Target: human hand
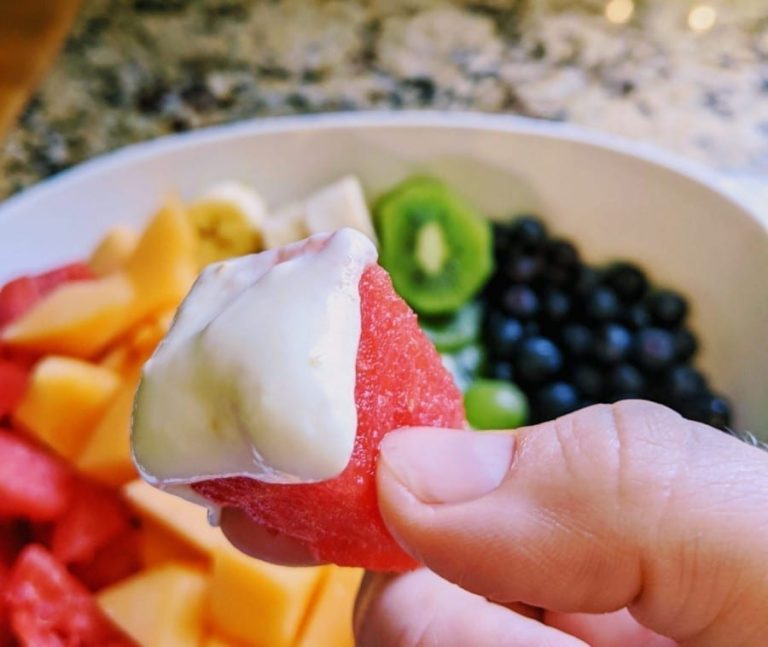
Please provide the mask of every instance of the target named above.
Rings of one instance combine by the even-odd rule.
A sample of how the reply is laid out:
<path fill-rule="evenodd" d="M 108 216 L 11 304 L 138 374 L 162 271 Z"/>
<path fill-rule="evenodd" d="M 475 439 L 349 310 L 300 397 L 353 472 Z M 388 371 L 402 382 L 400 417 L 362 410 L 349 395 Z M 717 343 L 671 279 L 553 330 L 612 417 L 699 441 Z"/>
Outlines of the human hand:
<path fill-rule="evenodd" d="M 396 576 L 368 576 L 359 597 L 355 621 L 356 636 L 361 645 L 666 645 L 678 642 L 700 645 L 764 645 L 768 626 L 768 456 L 713 429 L 685 420 L 666 408 L 642 402 L 625 402 L 610 406 L 595 406 L 543 425 L 500 433 L 415 429 L 392 432 L 382 442 L 378 473 L 379 501 L 383 517 L 396 539 L 428 568 Z M 277 541 L 236 512 L 227 512 L 223 528 L 236 545 L 258 556 L 280 562 L 301 563 L 307 556 L 289 541 Z"/>

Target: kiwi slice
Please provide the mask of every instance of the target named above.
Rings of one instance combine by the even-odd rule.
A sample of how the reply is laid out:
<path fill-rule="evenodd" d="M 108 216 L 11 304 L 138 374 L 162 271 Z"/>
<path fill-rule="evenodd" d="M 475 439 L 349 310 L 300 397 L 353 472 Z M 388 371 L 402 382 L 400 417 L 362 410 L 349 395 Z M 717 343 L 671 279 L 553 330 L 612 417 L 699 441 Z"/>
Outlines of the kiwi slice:
<path fill-rule="evenodd" d="M 479 336 L 482 316 L 482 306 L 476 302 L 471 302 L 450 315 L 438 317 L 419 317 L 419 325 L 433 343 L 439 352 L 452 352 L 460 349 L 477 340 Z"/>
<path fill-rule="evenodd" d="M 380 263 L 391 275 L 395 289 L 418 313 L 425 315 L 437 315 L 455 312 L 479 291 L 493 269 L 491 225 L 444 184 L 431 178 L 417 177 L 404 182 L 385 195 L 377 204 L 374 211 L 375 224 L 380 241 Z"/>

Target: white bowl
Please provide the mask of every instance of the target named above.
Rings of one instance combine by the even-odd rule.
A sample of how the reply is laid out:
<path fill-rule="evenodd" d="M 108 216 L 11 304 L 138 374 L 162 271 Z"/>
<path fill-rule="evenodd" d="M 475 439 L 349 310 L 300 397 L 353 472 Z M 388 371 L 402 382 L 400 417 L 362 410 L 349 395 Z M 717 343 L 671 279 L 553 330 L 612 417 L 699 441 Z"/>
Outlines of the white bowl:
<path fill-rule="evenodd" d="M 164 193 L 176 190 L 188 198 L 221 179 L 239 179 L 254 183 L 271 205 L 290 200 L 346 173 L 357 173 L 372 198 L 413 172 L 427 172 L 448 181 L 491 217 L 500 217 L 526 209 L 541 213 L 555 232 L 575 239 L 588 261 L 599 262 L 621 257 L 639 262 L 658 283 L 682 290 L 692 300 L 692 325 L 703 341 L 700 363 L 716 387 L 736 402 L 738 425 L 768 438 L 768 228 L 750 209 L 717 185 L 714 176 L 659 151 L 567 126 L 503 116 L 420 113 L 367 114 L 258 120 L 170 137 L 137 146 L 93 160 L 6 201 L 0 208 L 0 281 L 29 270 L 38 270 L 85 255 L 104 232 L 119 222 L 141 222 L 156 208 Z"/>

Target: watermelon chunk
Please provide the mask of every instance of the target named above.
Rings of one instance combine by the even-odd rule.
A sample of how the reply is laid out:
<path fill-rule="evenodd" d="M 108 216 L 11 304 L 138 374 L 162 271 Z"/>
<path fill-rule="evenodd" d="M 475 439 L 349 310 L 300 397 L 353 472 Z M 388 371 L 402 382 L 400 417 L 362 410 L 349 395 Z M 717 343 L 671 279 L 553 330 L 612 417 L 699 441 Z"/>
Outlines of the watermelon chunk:
<path fill-rule="evenodd" d="M 63 463 L 19 435 L 7 430 L 0 429 L 0 518 L 25 518 L 32 521 L 48 521 L 56 519 L 65 512 L 69 503 L 72 483 L 70 471 Z"/>
<path fill-rule="evenodd" d="M 93 279 L 93 274 L 87 264 L 78 262 L 59 267 L 44 273 L 32 276 L 22 276 L 12 280 L 0 288 L 0 328 L 19 317 L 33 307 L 40 299 L 60 285 L 71 281 Z"/>
<path fill-rule="evenodd" d="M 142 567 L 139 530 L 131 529 L 116 536 L 108 543 L 100 548 L 90 560 L 83 562 L 70 564 L 69 570 L 92 591 L 96 591 L 113 584 L 137 572 Z"/>
<path fill-rule="evenodd" d="M 127 507 L 116 492 L 84 480 L 78 480 L 74 485 L 69 507 L 55 525 L 51 540 L 51 550 L 54 557 L 62 563 L 67 564 L 92 560 L 100 549 L 104 547 L 113 539 L 131 528 L 131 518 Z"/>
<path fill-rule="evenodd" d="M 4 595 L 11 627 L 21 644 L 39 647 L 68 647 L 98 645 L 102 647 L 128 647 L 136 644 L 119 631 L 102 612 L 88 590 L 79 582 L 47 551 L 41 546 L 33 544 L 26 547 L 19 556 L 7 580 Z"/>
<path fill-rule="evenodd" d="M 416 316 L 394 291 L 388 275 L 381 267 L 374 265 L 366 269 L 360 281 L 361 307 L 361 336 L 358 350 L 355 395 L 358 417 L 357 435 L 352 457 L 346 469 L 336 478 L 313 484 L 270 484 L 243 477 L 207 480 L 192 485 L 195 491 L 217 504 L 242 508 L 259 524 L 304 543 L 316 560 L 382 571 L 401 571 L 416 567 L 416 562 L 398 546 L 385 527 L 378 508 L 375 483 L 376 460 L 380 441 L 387 432 L 405 426 L 428 426 L 462 428 L 466 425 L 461 395 L 443 366 L 437 352 L 418 326 Z"/>
<path fill-rule="evenodd" d="M 0 574 L 5 567 L 6 571 L 14 562 L 18 553 L 22 548 L 25 538 L 18 522 L 12 521 L 10 522 L 0 523 Z"/>
<path fill-rule="evenodd" d="M 28 381 L 28 371 L 23 368 L 19 365 L 13 362 L 0 359 L 0 418 L 10 414 L 15 408 L 21 400 L 26 390 Z"/>
<path fill-rule="evenodd" d="M 7 567 L 0 563 L 0 645 L 4 646 L 9 645 L 13 645 L 8 614 L 4 600 L 8 573 Z"/>

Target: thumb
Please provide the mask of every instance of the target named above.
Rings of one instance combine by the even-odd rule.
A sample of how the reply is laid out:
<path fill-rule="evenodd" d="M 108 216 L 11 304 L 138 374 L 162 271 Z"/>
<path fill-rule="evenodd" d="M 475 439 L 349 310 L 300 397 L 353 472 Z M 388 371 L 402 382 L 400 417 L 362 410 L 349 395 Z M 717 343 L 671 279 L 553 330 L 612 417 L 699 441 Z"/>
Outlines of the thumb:
<path fill-rule="evenodd" d="M 385 522 L 402 545 L 440 576 L 500 603 L 522 602 L 554 611 L 600 613 L 627 607 L 644 626 L 678 640 L 709 644 L 746 644 L 763 642 L 768 628 L 768 541 L 768 456 L 711 428 L 685 420 L 667 408 L 643 402 L 624 402 L 611 406 L 595 406 L 552 422 L 512 432 L 497 433 L 417 429 L 399 430 L 384 437 L 378 469 L 379 502 Z"/>

